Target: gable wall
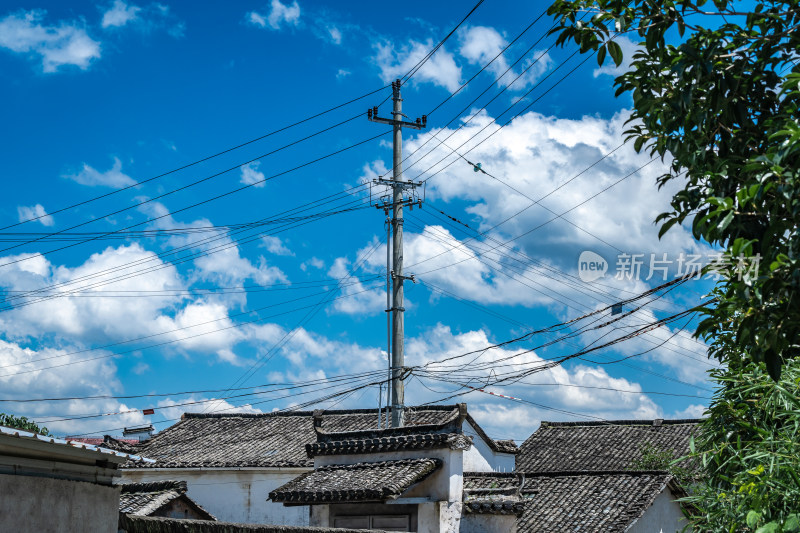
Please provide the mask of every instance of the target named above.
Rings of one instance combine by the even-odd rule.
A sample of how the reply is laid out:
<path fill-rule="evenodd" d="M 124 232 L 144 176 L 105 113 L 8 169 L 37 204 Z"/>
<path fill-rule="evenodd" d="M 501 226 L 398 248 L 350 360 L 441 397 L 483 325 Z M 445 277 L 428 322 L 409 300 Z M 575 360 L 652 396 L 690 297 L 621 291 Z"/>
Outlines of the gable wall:
<path fill-rule="evenodd" d="M 473 446 L 468 450 L 464 452 L 464 471 L 469 472 L 510 472 L 514 471 L 515 465 L 515 455 L 511 454 L 495 452 L 489 445 L 477 432 L 468 421 L 464 421 L 463 434 L 473 437 Z"/>
<path fill-rule="evenodd" d="M 227 522 L 305 526 L 309 525 L 309 506 L 287 507 L 267 500 L 269 492 L 290 481 L 310 469 L 170 469 L 124 469 L 122 482 L 144 482 L 164 480 L 186 480 L 188 490 L 186 494 L 219 520 Z"/>
<path fill-rule="evenodd" d="M 681 531 L 686 523 L 679 505 L 673 500 L 675 499 L 670 490 L 665 489 L 656 498 L 652 505 L 647 509 L 642 517 L 631 525 L 626 531 L 628 533 L 649 533 L 654 532 L 673 533 Z"/>

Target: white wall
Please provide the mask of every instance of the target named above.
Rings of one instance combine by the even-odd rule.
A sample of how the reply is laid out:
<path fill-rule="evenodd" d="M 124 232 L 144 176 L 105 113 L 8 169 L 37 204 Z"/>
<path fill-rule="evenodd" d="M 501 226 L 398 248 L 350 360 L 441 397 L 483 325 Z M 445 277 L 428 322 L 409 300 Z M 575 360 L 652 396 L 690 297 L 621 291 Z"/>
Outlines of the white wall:
<path fill-rule="evenodd" d="M 516 533 L 517 529 L 517 518 L 515 515 L 485 514 L 466 513 L 461 520 L 461 524 L 460 533 Z"/>
<path fill-rule="evenodd" d="M 515 465 L 515 455 L 511 454 L 495 452 L 481 436 L 477 432 L 469 422 L 465 421 L 463 427 L 463 434 L 473 437 L 473 446 L 468 450 L 464 452 L 464 472 L 510 472 L 514 471 Z"/>
<path fill-rule="evenodd" d="M 308 526 L 310 510 L 308 506 L 298 506 L 286 507 L 279 503 L 268 501 L 269 492 L 294 479 L 310 469 L 288 469 L 277 469 L 126 469 L 122 470 L 122 483 L 167 480 L 186 480 L 188 489 L 187 494 L 220 521 L 301 526 Z"/>
<path fill-rule="evenodd" d="M 675 498 L 669 489 L 665 489 L 656 499 L 641 518 L 632 524 L 627 531 L 630 533 L 674 533 L 682 530 L 686 523 L 679 505 L 674 500 Z"/>
<path fill-rule="evenodd" d="M 444 464 L 423 481 L 413 486 L 410 490 L 403 494 L 402 498 L 428 498 L 432 501 L 461 501 L 462 497 L 463 477 L 463 452 L 459 450 L 452 450 L 448 448 L 441 449 L 415 450 L 404 450 L 362 454 L 328 455 L 315 457 L 315 467 L 334 464 L 351 464 L 365 462 L 377 462 L 395 460 L 426 458 L 440 458 Z"/>
<path fill-rule="evenodd" d="M 119 497 L 119 488 L 86 482 L 31 476 L 0 474 L 0 531 L 18 533 L 116 533 L 118 529 Z"/>

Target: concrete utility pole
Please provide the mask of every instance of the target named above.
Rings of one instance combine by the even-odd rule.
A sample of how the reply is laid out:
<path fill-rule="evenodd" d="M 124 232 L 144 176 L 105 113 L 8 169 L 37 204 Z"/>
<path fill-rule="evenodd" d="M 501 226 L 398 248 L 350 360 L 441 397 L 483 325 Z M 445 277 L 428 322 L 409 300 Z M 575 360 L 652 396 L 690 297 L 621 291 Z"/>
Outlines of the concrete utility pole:
<path fill-rule="evenodd" d="M 374 122 L 393 125 L 393 177 L 390 181 L 380 178 L 375 182 L 392 188 L 392 203 L 376 206 L 385 209 L 391 208 L 393 216 L 391 221 L 393 232 L 392 307 L 386 311 L 392 311 L 392 350 L 391 357 L 392 381 L 391 396 L 392 414 L 392 427 L 400 427 L 404 425 L 404 306 L 404 293 L 403 284 L 405 279 L 413 280 L 413 276 L 403 276 L 403 204 L 414 205 L 413 194 L 409 194 L 408 200 L 404 200 L 403 194 L 406 189 L 411 191 L 420 184 L 405 180 L 402 174 L 402 128 L 423 129 L 426 125 L 426 118 L 425 114 L 414 122 L 403 121 L 401 90 L 401 81 L 398 79 L 392 83 L 393 95 L 393 110 L 391 119 L 379 117 L 377 107 L 368 110 L 368 119 Z"/>

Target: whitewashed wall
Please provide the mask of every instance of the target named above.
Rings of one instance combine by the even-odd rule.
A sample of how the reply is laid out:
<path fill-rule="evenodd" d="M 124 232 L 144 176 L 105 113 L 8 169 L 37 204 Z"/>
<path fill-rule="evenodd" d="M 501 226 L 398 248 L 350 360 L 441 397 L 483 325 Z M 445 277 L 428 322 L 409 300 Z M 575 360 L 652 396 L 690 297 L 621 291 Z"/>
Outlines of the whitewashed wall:
<path fill-rule="evenodd" d="M 187 495 L 199 504 L 219 520 L 232 522 L 305 526 L 309 525 L 309 506 L 288 507 L 267 500 L 269 492 L 310 470 L 297 468 L 279 469 L 124 469 L 122 479 L 123 483 L 165 480 L 183 480 L 187 482 Z"/>
<path fill-rule="evenodd" d="M 461 522 L 460 533 L 516 533 L 517 529 L 517 516 L 511 515 L 474 514 L 468 513 L 462 517 Z"/>
<path fill-rule="evenodd" d="M 499 453 L 494 451 L 485 440 L 483 440 L 469 422 L 465 421 L 463 428 L 463 434 L 473 437 L 473 446 L 464 453 L 464 472 L 513 472 L 515 468 L 515 454 Z"/>
<path fill-rule="evenodd" d="M 682 530 L 686 523 L 679 505 L 675 502 L 675 498 L 669 489 L 665 489 L 655 500 L 653 504 L 647 509 L 643 516 L 632 525 L 628 530 L 629 533 L 674 533 Z"/>

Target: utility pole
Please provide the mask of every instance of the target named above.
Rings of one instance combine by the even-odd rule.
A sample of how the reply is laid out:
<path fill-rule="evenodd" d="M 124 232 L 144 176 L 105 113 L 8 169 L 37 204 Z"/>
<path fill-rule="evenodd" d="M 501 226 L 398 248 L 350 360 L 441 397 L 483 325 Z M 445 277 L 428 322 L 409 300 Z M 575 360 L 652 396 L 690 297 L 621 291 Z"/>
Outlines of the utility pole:
<path fill-rule="evenodd" d="M 370 121 L 393 126 L 393 176 L 391 180 L 380 178 L 375 182 L 392 188 L 392 204 L 377 205 L 379 209 L 392 210 L 393 249 L 392 270 L 392 307 L 386 311 L 392 313 L 391 396 L 392 428 L 404 426 L 404 291 L 403 284 L 406 278 L 414 281 L 413 276 L 403 276 L 403 204 L 412 205 L 422 201 L 414 200 L 413 191 L 420 184 L 406 180 L 402 175 L 402 128 L 423 129 L 428 118 L 424 115 L 413 122 L 403 121 L 401 90 L 401 80 L 392 82 L 393 98 L 392 119 L 379 117 L 377 107 L 368 110 L 367 116 Z M 411 191 L 407 200 L 403 200 L 405 190 Z"/>

